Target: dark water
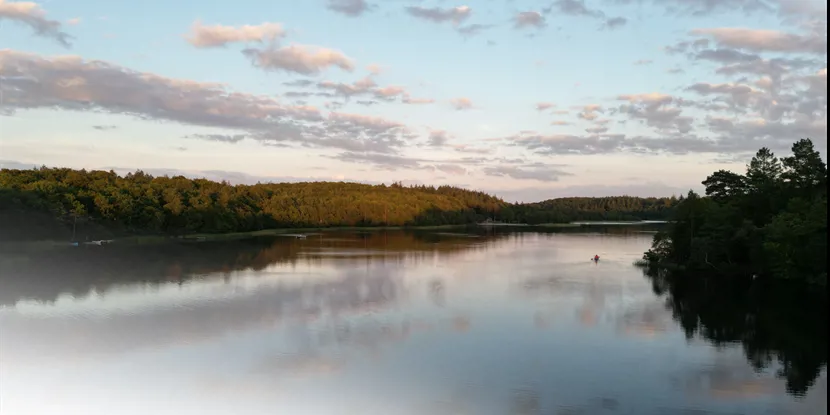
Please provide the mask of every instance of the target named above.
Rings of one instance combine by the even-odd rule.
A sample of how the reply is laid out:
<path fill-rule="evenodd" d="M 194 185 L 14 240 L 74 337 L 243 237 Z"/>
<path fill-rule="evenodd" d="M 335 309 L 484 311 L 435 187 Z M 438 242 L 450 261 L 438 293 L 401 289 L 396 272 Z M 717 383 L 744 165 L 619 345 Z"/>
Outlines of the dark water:
<path fill-rule="evenodd" d="M 98 247 L 37 255 L 0 254 L 0 413 L 5 415 L 70 414 L 629 414 L 827 414 L 827 360 L 826 307 L 803 299 L 796 305 L 758 291 L 749 298 L 744 289 L 646 276 L 632 264 L 648 246 L 652 235 L 631 229 L 606 229 L 589 232 L 448 234 L 434 233 L 328 233 L 303 240 L 283 238 L 142 248 Z M 596 253 L 603 257 L 598 264 L 588 260 Z"/>

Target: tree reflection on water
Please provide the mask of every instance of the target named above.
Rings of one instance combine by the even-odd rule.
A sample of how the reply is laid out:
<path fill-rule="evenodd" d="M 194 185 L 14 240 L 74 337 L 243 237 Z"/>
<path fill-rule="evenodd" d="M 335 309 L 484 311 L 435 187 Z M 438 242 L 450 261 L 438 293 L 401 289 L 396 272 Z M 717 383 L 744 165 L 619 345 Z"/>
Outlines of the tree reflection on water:
<path fill-rule="evenodd" d="M 651 281 L 654 294 L 665 296 L 667 308 L 690 340 L 698 336 L 718 347 L 740 343 L 747 359 L 756 371 L 766 371 L 777 362 L 777 376 L 785 379 L 787 392 L 796 396 L 803 396 L 813 387 L 822 370 L 827 365 L 827 293 L 822 289 L 788 281 L 771 281 L 744 279 L 731 279 L 697 275 L 678 275 L 646 269 L 643 274 Z"/>

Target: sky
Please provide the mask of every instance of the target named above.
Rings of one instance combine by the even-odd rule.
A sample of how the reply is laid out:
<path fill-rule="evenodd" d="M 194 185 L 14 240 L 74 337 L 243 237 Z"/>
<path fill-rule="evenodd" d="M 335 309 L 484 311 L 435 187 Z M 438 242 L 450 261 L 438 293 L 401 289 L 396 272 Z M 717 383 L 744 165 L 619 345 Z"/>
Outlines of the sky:
<path fill-rule="evenodd" d="M 511 201 L 534 201 L 563 196 L 665 196 L 700 189 L 706 176 L 719 168 L 741 172 L 753 153 L 763 146 L 785 156 L 794 141 L 810 137 L 825 158 L 827 145 L 827 2 L 819 0 L 471 0 L 340 0 L 200 2 L 135 2 L 43 0 L 39 2 L 0 1 L 0 164 L 7 169 L 40 165 L 203 177 L 233 182 L 332 180 L 458 186 L 490 192 Z"/>

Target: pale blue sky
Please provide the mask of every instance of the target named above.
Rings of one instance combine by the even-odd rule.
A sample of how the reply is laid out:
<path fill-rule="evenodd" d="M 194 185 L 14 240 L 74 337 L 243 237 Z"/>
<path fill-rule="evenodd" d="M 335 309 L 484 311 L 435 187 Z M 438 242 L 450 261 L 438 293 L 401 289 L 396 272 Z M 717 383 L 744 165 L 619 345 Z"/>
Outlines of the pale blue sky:
<path fill-rule="evenodd" d="M 91 168 L 113 167 L 205 175 L 216 170 L 241 180 L 303 178 L 455 184 L 496 192 L 509 199 L 533 200 L 554 196 L 629 193 L 645 195 L 675 193 L 695 186 L 716 168 L 741 169 L 747 154 L 766 144 L 781 153 L 794 141 L 807 134 L 826 152 L 826 12 L 826 0 L 764 0 L 765 10 L 740 10 L 758 0 L 725 0 L 721 3 L 690 0 L 638 0 L 470 1 L 466 3 L 393 0 L 370 2 L 347 0 L 196 2 L 119 2 L 46 0 L 37 4 L 0 0 L 0 66 L 4 96 L 0 127 L 0 159 L 9 166 L 16 162 Z M 291 45 L 310 45 L 334 51 L 348 63 L 347 71 L 323 59 L 311 70 L 300 70 L 281 52 Z M 351 84 L 368 76 L 370 64 L 380 68 L 371 88 L 345 102 L 343 97 L 299 97 L 290 93 L 331 91 L 314 85 L 326 81 Z M 274 118 L 251 112 L 246 105 L 266 99 L 270 109 L 313 111 L 317 119 Z M 223 40 L 212 47 L 196 47 L 196 21 L 208 32 L 220 24 Z M 251 47 L 280 58 L 269 72 L 255 65 L 242 51 Z M 281 25 L 285 33 L 274 45 L 261 41 L 256 27 L 268 23 Z M 400 87 L 389 102 L 371 96 L 389 86 Z M 232 101 L 204 83 L 222 83 L 224 91 L 242 94 Z M 474 36 L 459 33 L 473 25 L 492 25 Z M 432 100 L 429 104 L 405 105 L 404 97 Z M 473 106 L 458 111 L 451 102 L 463 98 Z M 311 80 L 306 88 L 286 86 L 285 81 Z M 696 42 L 683 53 L 668 53 L 666 49 Z M 332 10 L 332 4 L 354 9 L 352 16 Z M 430 141 L 430 131 L 445 131 L 445 139 Z M 625 25 L 603 27 L 613 18 L 625 18 Z M 603 107 L 603 112 L 580 111 L 591 104 Z M 537 112 L 539 103 L 554 103 L 556 107 Z M 379 118 L 397 125 L 378 129 Z"/>

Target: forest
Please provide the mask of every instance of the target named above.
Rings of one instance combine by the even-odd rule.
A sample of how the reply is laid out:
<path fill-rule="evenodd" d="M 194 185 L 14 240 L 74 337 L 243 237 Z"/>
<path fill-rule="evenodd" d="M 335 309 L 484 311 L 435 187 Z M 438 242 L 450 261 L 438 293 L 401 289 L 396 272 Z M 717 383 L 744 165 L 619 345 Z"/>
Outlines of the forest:
<path fill-rule="evenodd" d="M 737 276 L 748 278 L 764 277 L 802 281 L 812 284 L 826 285 L 827 275 L 827 167 L 810 139 L 803 139 L 793 144 L 790 155 L 779 159 L 767 148 L 760 149 L 747 165 L 745 175 L 722 170 L 713 173 L 703 181 L 707 194 L 703 197 L 691 191 L 679 201 L 673 213 L 673 223 L 654 237 L 652 246 L 642 259 L 651 267 L 657 269 Z"/>
<path fill-rule="evenodd" d="M 607 197 L 603 198 L 564 198 L 529 204 L 512 204 L 482 192 L 447 186 L 370 185 L 340 182 L 273 183 L 241 185 L 182 177 L 154 177 L 140 171 L 121 176 L 111 171 L 92 171 L 42 167 L 29 170 L 0 170 L 0 240 L 71 238 L 73 228 L 86 237 L 102 237 L 143 234 L 180 236 L 189 234 L 242 232 L 282 228 L 301 228 L 383 226 L 427 226 L 472 224 L 486 220 L 531 224 L 562 223 L 583 220 L 635 220 L 668 218 L 679 199 L 674 198 Z"/>

